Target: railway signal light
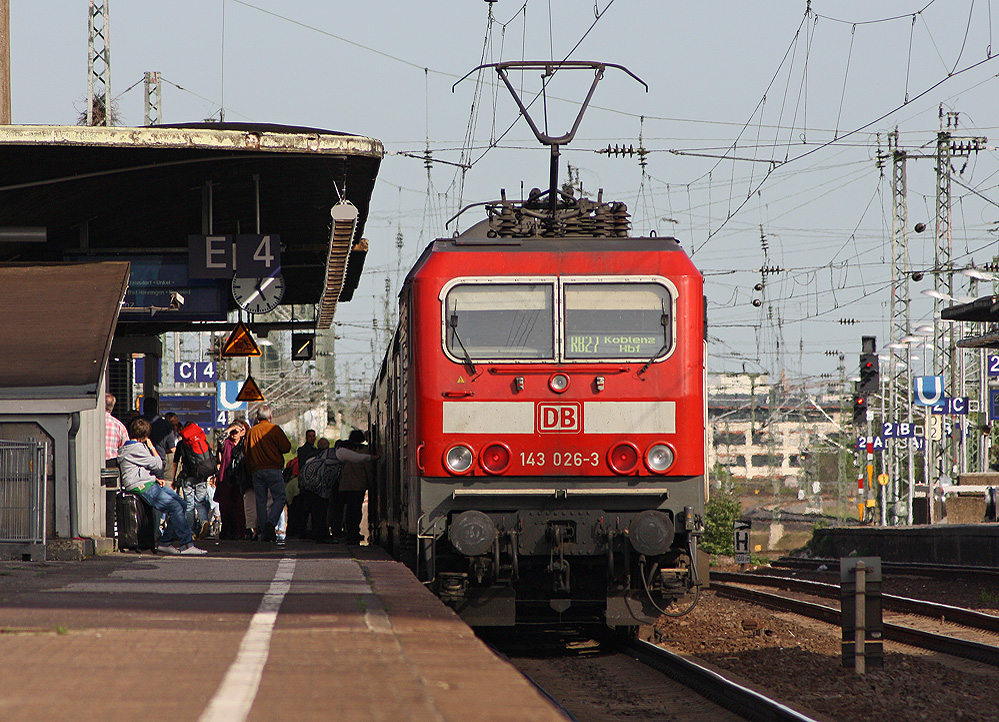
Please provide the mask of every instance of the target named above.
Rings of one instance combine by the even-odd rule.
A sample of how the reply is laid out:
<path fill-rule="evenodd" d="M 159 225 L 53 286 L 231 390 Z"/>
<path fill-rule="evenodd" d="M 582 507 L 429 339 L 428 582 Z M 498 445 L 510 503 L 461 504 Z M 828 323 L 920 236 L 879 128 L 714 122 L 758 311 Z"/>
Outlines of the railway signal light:
<path fill-rule="evenodd" d="M 867 396 L 862 393 L 855 393 L 853 397 L 853 421 L 855 425 L 865 425 L 867 421 L 867 413 L 868 407 Z"/>
<path fill-rule="evenodd" d="M 296 333 L 292 332 L 292 339 L 291 359 L 294 361 L 307 361 L 315 358 L 315 333 Z"/>
<path fill-rule="evenodd" d="M 876 353 L 863 353 L 860 358 L 860 381 L 858 387 L 858 391 L 862 394 L 873 394 L 878 392 L 879 388 L 879 359 Z"/>

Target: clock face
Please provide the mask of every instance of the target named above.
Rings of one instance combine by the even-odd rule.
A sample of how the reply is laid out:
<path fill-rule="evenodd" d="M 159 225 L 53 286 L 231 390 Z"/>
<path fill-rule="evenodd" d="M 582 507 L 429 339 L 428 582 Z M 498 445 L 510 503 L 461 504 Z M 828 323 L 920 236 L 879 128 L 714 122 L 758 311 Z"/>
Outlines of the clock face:
<path fill-rule="evenodd" d="M 232 293 L 235 300 L 240 307 L 250 313 L 257 314 L 267 313 L 275 309 L 280 303 L 283 297 L 285 289 L 283 277 L 279 275 L 260 278 L 234 278 L 232 282 Z"/>

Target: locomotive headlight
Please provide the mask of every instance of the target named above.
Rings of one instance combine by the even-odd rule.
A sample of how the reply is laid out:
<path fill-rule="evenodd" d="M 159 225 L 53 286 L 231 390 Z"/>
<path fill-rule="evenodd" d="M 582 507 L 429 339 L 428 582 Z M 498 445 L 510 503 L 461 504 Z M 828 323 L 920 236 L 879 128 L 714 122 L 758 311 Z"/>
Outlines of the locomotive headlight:
<path fill-rule="evenodd" d="M 668 551 L 672 543 L 675 531 L 673 522 L 668 515 L 660 511 L 648 510 L 639 513 L 631 521 L 628 527 L 628 537 L 632 545 L 638 553 L 648 556 L 658 556 Z"/>
<path fill-rule="evenodd" d="M 645 458 L 645 463 L 649 470 L 655 473 L 663 473 L 671 466 L 674 461 L 674 454 L 672 449 L 666 444 L 659 443 L 653 445 L 646 451 Z"/>
<path fill-rule="evenodd" d="M 506 445 L 499 443 L 492 443 L 483 450 L 480 455 L 480 464 L 485 471 L 490 474 L 501 474 L 508 468 L 511 458 L 511 453 L 509 449 Z"/>
<path fill-rule="evenodd" d="M 556 373 L 549 378 L 549 388 L 556 393 L 562 393 L 567 390 L 569 383 L 569 379 L 567 375 L 563 373 Z"/>
<path fill-rule="evenodd" d="M 474 510 L 469 510 L 456 515 L 452 520 L 448 530 L 448 538 L 454 548 L 462 555 L 472 557 L 487 553 L 492 547 L 497 535 L 497 530 L 494 523 L 485 513 Z"/>
<path fill-rule="evenodd" d="M 464 445 L 456 445 L 449 448 L 445 455 L 445 464 L 451 473 L 460 474 L 466 473 L 470 469 L 473 462 L 474 456 L 470 448 Z"/>

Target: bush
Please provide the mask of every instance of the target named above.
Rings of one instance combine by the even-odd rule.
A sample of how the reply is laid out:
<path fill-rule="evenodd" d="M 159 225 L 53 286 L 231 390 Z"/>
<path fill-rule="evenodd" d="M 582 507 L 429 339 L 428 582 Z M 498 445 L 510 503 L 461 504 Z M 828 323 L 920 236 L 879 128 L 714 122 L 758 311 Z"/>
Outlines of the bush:
<path fill-rule="evenodd" d="M 741 505 L 735 495 L 730 493 L 714 493 L 705 507 L 705 533 L 701 546 L 709 554 L 734 555 L 734 545 L 733 524 L 735 520 L 739 519 L 742 513 Z"/>

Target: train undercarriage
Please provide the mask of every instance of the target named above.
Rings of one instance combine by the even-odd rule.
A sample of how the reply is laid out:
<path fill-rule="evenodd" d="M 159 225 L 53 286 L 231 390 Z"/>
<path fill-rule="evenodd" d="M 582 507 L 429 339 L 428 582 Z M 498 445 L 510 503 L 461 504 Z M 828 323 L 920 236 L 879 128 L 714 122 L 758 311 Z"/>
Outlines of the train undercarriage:
<path fill-rule="evenodd" d="M 410 535 L 397 535 L 394 553 L 409 564 L 429 588 L 473 626 L 507 626 L 526 623 L 601 623 L 618 628 L 654 623 L 662 614 L 679 616 L 691 610 L 707 580 L 706 557 L 697 551 L 701 520 L 688 509 L 674 520 L 671 510 L 612 513 L 596 510 L 455 511 L 432 520 L 418 540 Z"/>

